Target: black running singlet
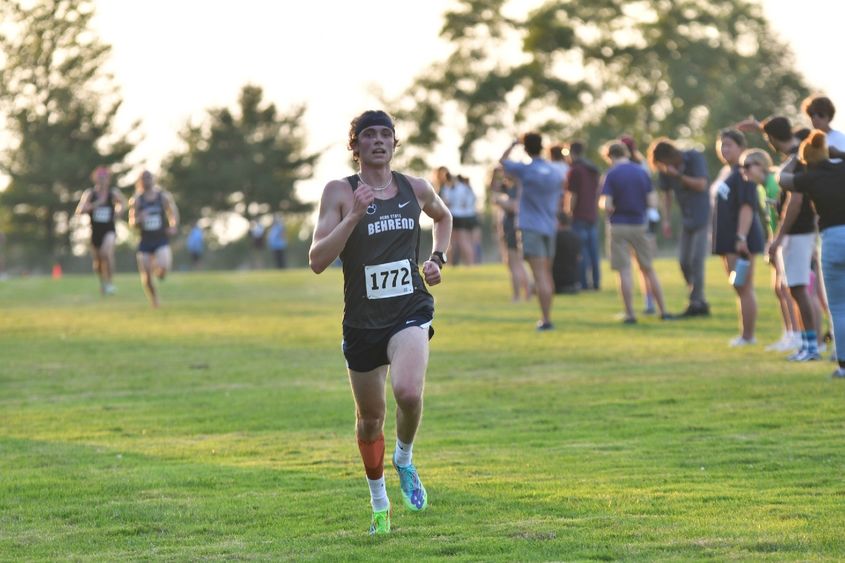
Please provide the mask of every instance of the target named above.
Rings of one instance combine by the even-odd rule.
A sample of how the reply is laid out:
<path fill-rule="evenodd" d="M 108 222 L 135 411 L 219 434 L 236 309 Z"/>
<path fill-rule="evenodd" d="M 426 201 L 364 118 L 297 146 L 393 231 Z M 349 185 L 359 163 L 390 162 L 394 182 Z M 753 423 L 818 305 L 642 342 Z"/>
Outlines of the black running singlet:
<path fill-rule="evenodd" d="M 167 222 L 167 218 L 164 207 L 163 193 L 159 191 L 153 200 L 148 201 L 143 194 L 138 195 L 136 204 L 138 211 L 143 211 L 142 219 L 139 223 L 142 243 L 150 243 L 163 241 L 167 241 L 168 237 L 166 232 Z"/>
<path fill-rule="evenodd" d="M 423 309 L 433 309 L 433 298 L 426 288 L 418 268 L 420 235 L 419 220 L 421 209 L 411 186 L 406 177 L 399 173 L 392 173 L 399 189 L 396 196 L 385 200 L 375 199 L 350 236 L 340 256 L 343 264 L 345 305 L 343 322 L 344 326 L 367 329 L 387 328 Z M 358 176 L 347 177 L 353 191 L 358 187 Z"/>
<path fill-rule="evenodd" d="M 101 240 L 104 234 L 115 230 L 115 226 L 114 217 L 115 213 L 113 197 L 111 188 L 109 188 L 108 196 L 106 202 L 96 207 L 90 211 L 90 217 L 93 237 L 99 235 Z M 96 199 L 96 194 L 93 198 Z M 94 194 L 97 192 L 91 192 Z"/>

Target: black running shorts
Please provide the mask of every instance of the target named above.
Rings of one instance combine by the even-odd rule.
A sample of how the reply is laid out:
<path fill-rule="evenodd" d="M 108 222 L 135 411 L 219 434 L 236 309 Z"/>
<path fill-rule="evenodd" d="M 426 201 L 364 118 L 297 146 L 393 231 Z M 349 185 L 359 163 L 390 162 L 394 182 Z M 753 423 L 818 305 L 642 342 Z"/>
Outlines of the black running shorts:
<path fill-rule="evenodd" d="M 395 334 L 408 327 L 417 326 L 428 329 L 429 340 L 434 336 L 434 330 L 432 326 L 433 311 L 418 312 L 390 327 L 378 329 L 363 329 L 344 326 L 342 347 L 348 369 L 359 372 L 367 372 L 389 363 L 387 352 L 388 343 Z"/>

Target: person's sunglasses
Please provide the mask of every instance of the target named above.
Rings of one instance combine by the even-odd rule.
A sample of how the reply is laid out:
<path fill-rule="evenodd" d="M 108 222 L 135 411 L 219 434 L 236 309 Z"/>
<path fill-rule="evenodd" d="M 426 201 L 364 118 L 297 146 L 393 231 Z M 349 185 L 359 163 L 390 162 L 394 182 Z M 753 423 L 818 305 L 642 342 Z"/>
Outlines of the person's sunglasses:
<path fill-rule="evenodd" d="M 743 164 L 742 163 L 741 168 L 744 170 L 748 170 L 752 167 L 758 164 L 759 163 L 753 162 L 748 162 Z"/>
<path fill-rule="evenodd" d="M 827 118 L 827 115 L 823 113 L 814 111 L 810 111 L 812 112 L 808 112 L 808 114 L 811 118 L 814 117 L 823 119 Z"/>

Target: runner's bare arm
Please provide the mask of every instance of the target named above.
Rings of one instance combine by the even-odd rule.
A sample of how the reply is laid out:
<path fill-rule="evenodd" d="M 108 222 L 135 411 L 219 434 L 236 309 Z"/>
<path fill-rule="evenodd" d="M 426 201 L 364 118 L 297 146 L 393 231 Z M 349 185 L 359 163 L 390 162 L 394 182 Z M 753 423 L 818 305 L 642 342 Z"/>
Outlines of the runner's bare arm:
<path fill-rule="evenodd" d="M 430 183 L 426 180 L 419 178 L 409 178 L 419 201 L 423 212 L 427 215 L 434 221 L 433 230 L 433 250 L 436 251 L 446 252 L 450 242 L 452 230 L 452 216 L 446 204 L 435 191 Z"/>
<path fill-rule="evenodd" d="M 115 216 L 118 216 L 123 213 L 124 210 L 127 209 L 127 201 L 125 197 L 121 191 L 116 188 L 112 188 L 112 195 L 116 201 L 115 208 Z"/>
<path fill-rule="evenodd" d="M 316 274 L 322 273 L 339 256 L 355 227 L 366 212 L 367 207 L 373 202 L 374 194 L 369 187 L 361 183 L 354 193 L 347 182 L 343 180 L 335 180 L 327 184 L 322 195 L 318 214 L 318 218 L 309 252 L 309 265 Z"/>
<path fill-rule="evenodd" d="M 81 197 L 77 208 L 74 215 L 81 215 L 90 211 L 92 207 L 88 205 L 91 198 L 91 194 L 92 190 L 89 188 L 84 191 Z"/>
<path fill-rule="evenodd" d="M 179 212 L 172 194 L 168 191 L 164 191 L 164 201 L 167 213 L 169 230 L 171 235 L 174 235 L 179 226 L 180 218 Z"/>
<path fill-rule="evenodd" d="M 435 191 L 430 183 L 424 179 L 408 177 L 424 213 L 433 219 L 433 251 L 446 252 L 450 243 L 452 228 L 452 216 L 447 206 Z M 428 285 L 435 285 L 441 282 L 441 274 L 440 265 L 433 261 L 427 259 L 422 266 L 423 277 Z"/>
<path fill-rule="evenodd" d="M 128 222 L 130 227 L 135 227 L 140 219 L 137 215 L 137 196 L 133 196 L 129 201 L 128 206 L 129 211 L 128 216 Z"/>

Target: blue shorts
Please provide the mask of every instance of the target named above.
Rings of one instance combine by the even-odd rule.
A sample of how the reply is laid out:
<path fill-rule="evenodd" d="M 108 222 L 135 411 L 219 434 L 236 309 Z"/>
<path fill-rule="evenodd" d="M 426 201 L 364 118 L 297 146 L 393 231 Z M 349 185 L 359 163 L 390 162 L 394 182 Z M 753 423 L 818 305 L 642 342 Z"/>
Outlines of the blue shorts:
<path fill-rule="evenodd" d="M 555 252 L 556 238 L 528 229 L 520 229 L 520 235 L 524 258 L 546 258 L 550 260 L 554 259 Z"/>
<path fill-rule="evenodd" d="M 364 329 L 344 326 L 342 346 L 348 369 L 358 372 L 367 372 L 389 363 L 387 352 L 388 343 L 395 334 L 408 327 L 416 326 L 428 329 L 429 340 L 434 336 L 434 330 L 432 326 L 433 312 L 429 311 L 420 311 L 393 326 L 379 329 Z"/>

